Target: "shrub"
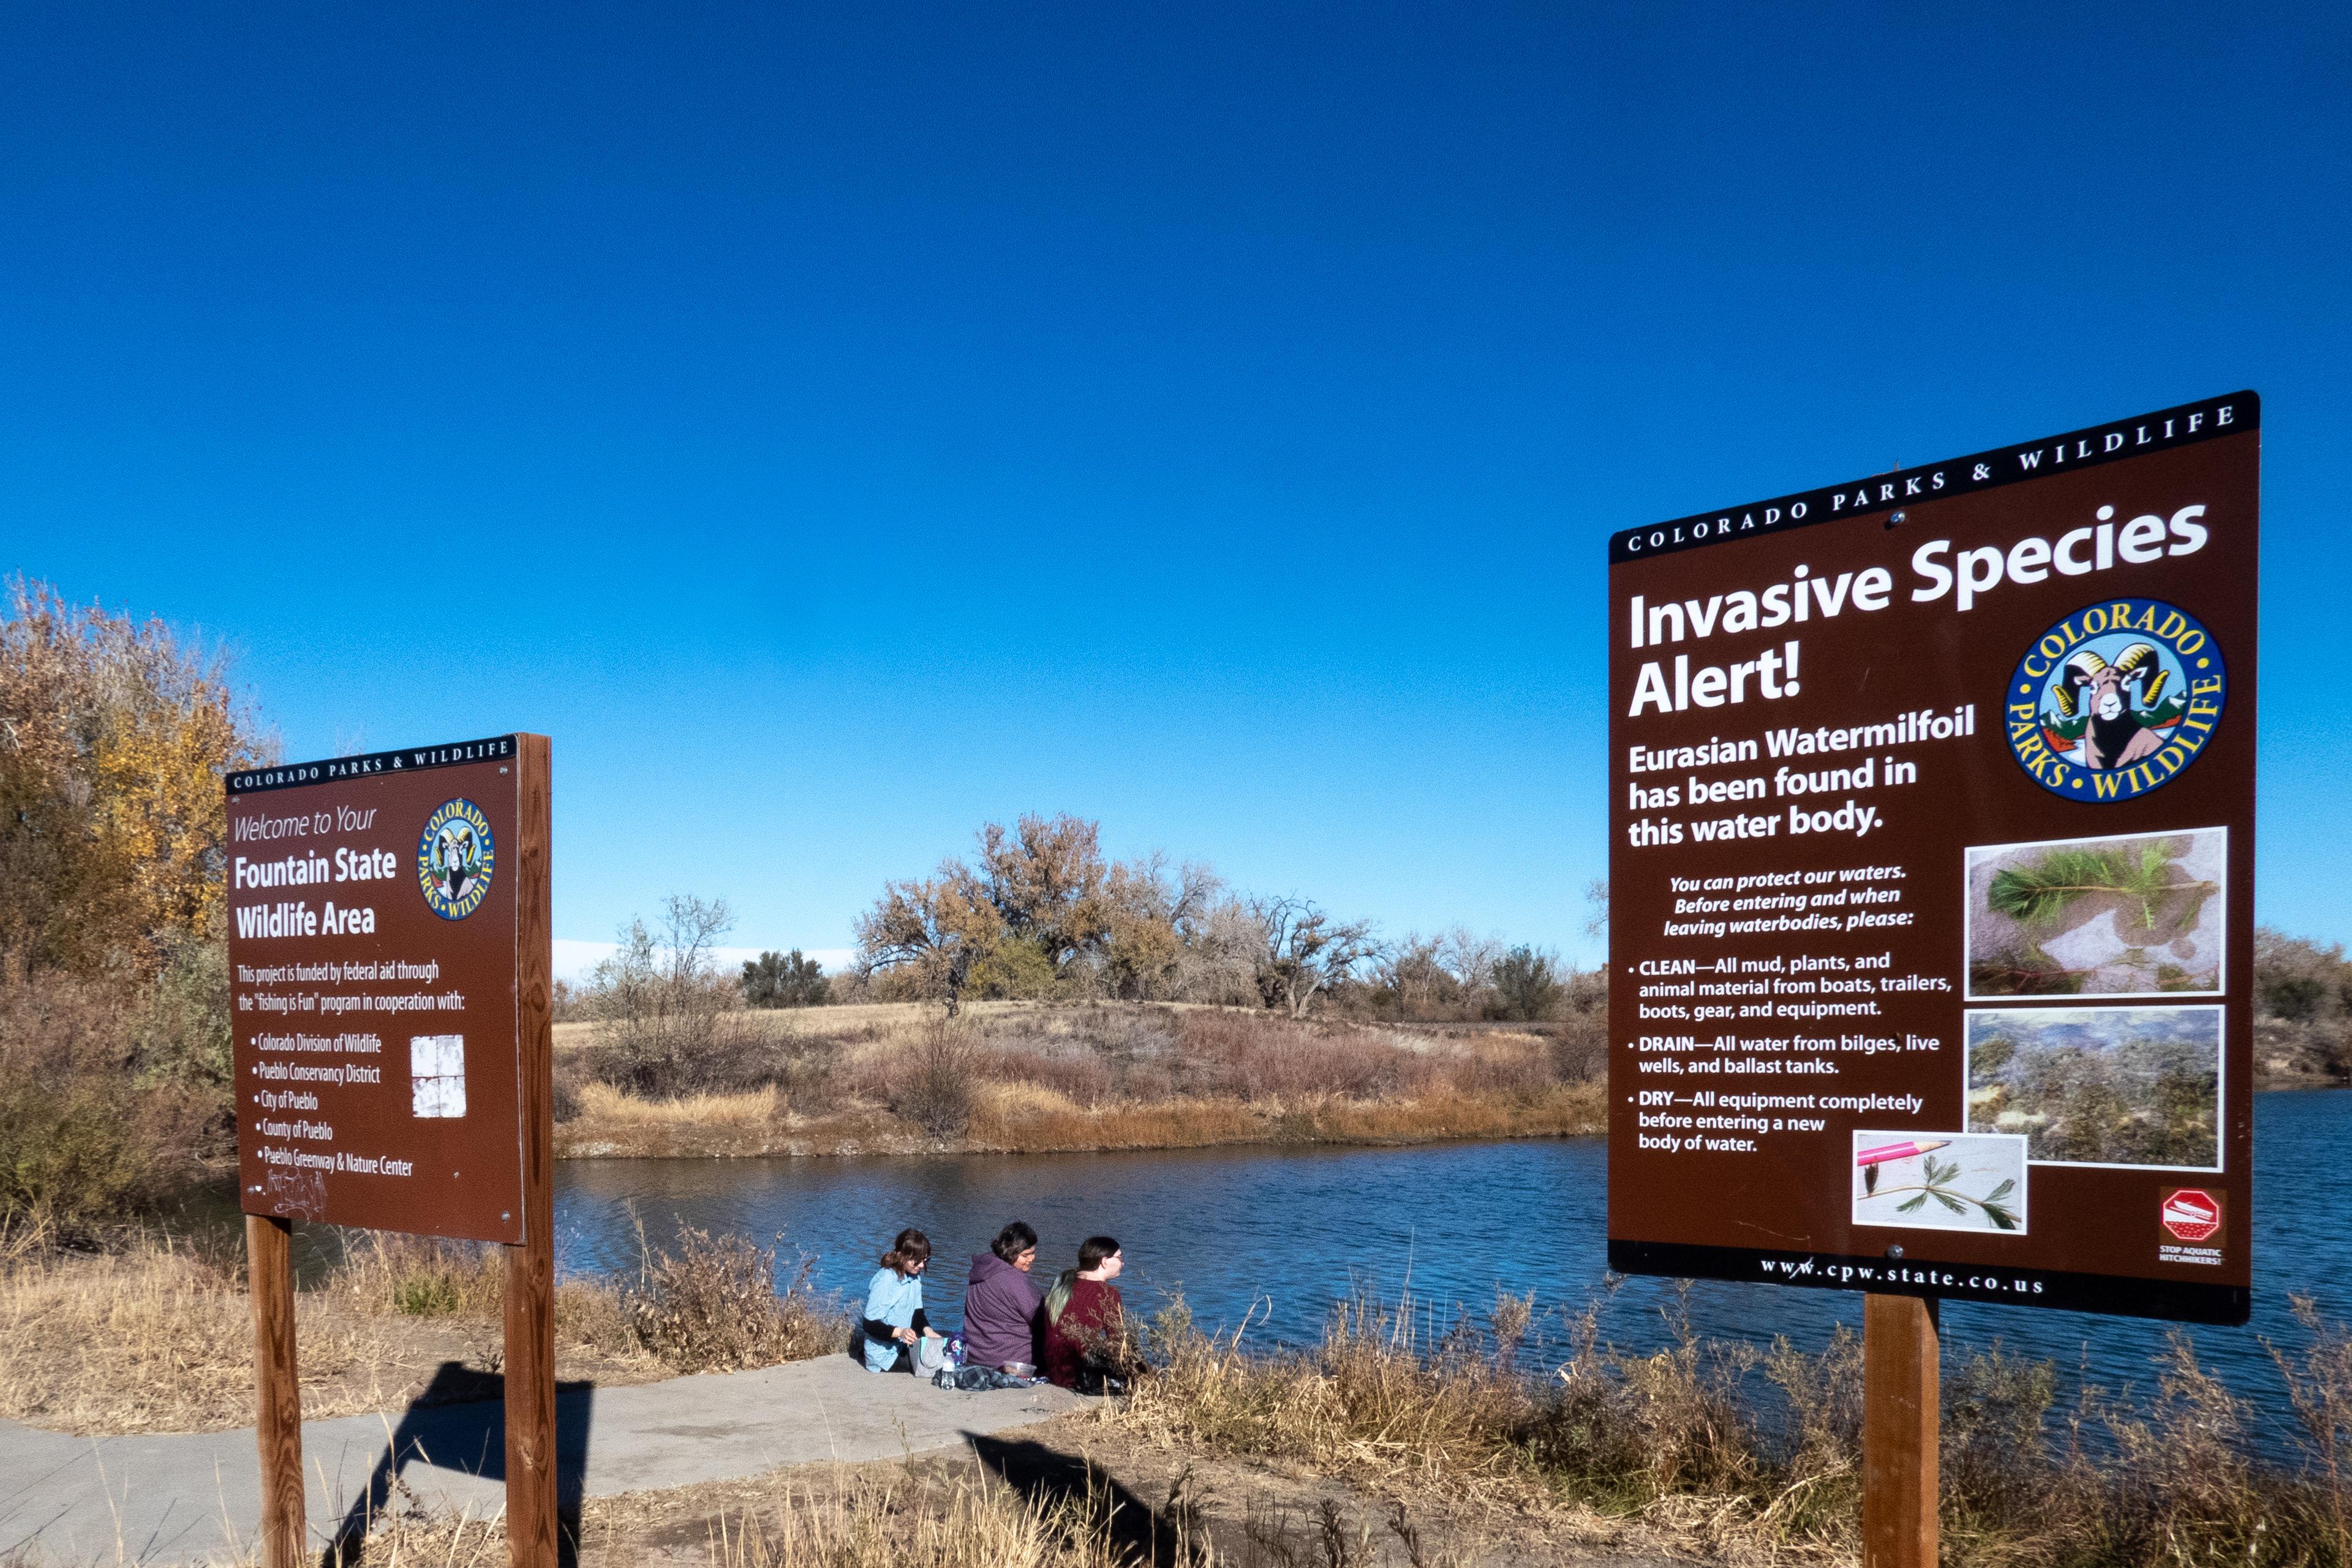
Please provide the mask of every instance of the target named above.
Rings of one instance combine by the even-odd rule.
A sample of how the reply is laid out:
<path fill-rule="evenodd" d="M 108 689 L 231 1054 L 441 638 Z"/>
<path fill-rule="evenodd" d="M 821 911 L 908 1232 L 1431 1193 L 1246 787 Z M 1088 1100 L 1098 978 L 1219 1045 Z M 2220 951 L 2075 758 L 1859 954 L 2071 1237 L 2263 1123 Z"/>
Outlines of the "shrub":
<path fill-rule="evenodd" d="M 340 1231 L 342 1250 L 331 1277 L 336 1289 L 349 1296 L 362 1310 L 419 1317 L 496 1318 L 503 1307 L 506 1266 L 503 1249 L 494 1245 L 377 1230 Z"/>
<path fill-rule="evenodd" d="M 1567 994 L 1550 956 L 1524 945 L 1515 948 L 1495 963 L 1490 979 L 1496 999 L 1490 1011 L 1497 1019 L 1530 1021 L 1550 1018 L 1557 1013 Z"/>
<path fill-rule="evenodd" d="M 731 926 L 732 917 L 725 903 L 678 894 L 666 900 L 658 931 L 635 919 L 622 930 L 619 950 L 595 966 L 586 1004 L 602 1024 L 590 1062 L 597 1079 L 644 1099 L 662 1099 L 699 1092 L 725 1092 L 743 1086 L 756 1047 L 735 1013 L 741 1002 L 737 985 L 719 972 L 711 955 L 714 944 Z"/>
<path fill-rule="evenodd" d="M 744 962 L 740 987 L 745 1000 L 751 1006 L 769 1008 L 821 1005 L 830 1000 L 831 984 L 821 964 L 794 949 L 785 954 L 763 951 L 757 959 Z"/>
<path fill-rule="evenodd" d="M 2318 977 L 2311 975 L 2287 975 L 2272 980 L 2263 992 L 2263 999 L 2265 1010 L 2277 1018 L 2293 1023 L 2306 1023 L 2317 1018 L 2327 997 L 2327 988 Z"/>
<path fill-rule="evenodd" d="M 1202 1011 L 1181 1014 L 1177 1022 L 1184 1050 L 1182 1088 L 1186 1092 L 1232 1094 L 1249 1100 L 1304 1101 L 1331 1096 L 1370 1098 L 1398 1087 L 1417 1065 L 1415 1055 L 1380 1038 L 1350 1031 L 1336 1035 L 1311 1025 L 1251 1014 Z"/>
<path fill-rule="evenodd" d="M 0 1215 L 43 1213 L 68 1237 L 85 1240 L 108 1225 L 166 1206 L 200 1171 L 199 1162 L 224 1111 L 225 1096 L 217 1089 L 188 1084 L 142 1063 L 132 1043 L 136 1019 L 131 1010 L 100 988 L 52 973 L 0 988 Z"/>
<path fill-rule="evenodd" d="M 1048 998 L 1055 994 L 1060 976 L 1052 958 L 1036 940 L 1005 935 L 980 953 L 971 965 L 965 985 L 965 994 L 971 998 L 1029 1000 Z"/>
<path fill-rule="evenodd" d="M 681 1232 L 677 1253 L 646 1254 L 636 1283 L 625 1293 L 625 1310 L 632 1333 L 642 1347 L 682 1373 L 770 1365 L 839 1351 L 847 1342 L 848 1320 L 816 1299 L 808 1281 L 814 1260 L 803 1258 L 793 1281 L 780 1293 L 777 1289 L 777 1250 L 740 1237 L 718 1237 L 689 1227 Z"/>
<path fill-rule="evenodd" d="M 958 1138 L 969 1128 L 973 1111 L 972 1079 L 974 1055 L 967 1034 L 958 1023 L 941 1018 L 929 1024 L 909 1058 L 892 1059 L 886 1068 L 885 1102 L 892 1113 L 916 1124 L 935 1140 Z"/>

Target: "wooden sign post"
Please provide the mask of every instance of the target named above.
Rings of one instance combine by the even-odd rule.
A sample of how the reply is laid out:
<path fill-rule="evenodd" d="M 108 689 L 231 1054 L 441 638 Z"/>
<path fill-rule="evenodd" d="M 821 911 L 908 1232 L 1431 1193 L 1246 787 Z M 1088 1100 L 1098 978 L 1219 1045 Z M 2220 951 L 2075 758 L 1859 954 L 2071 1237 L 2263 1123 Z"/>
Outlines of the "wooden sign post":
<path fill-rule="evenodd" d="M 1864 1297 L 1864 1381 L 1862 1530 L 1864 1568 L 1937 1568 L 1938 1548 L 1939 1398 L 1939 1331 L 1935 1300 L 1874 1292 Z"/>
<path fill-rule="evenodd" d="M 521 763 L 518 806 L 520 844 L 518 923 L 518 1055 L 524 1239 L 508 1249 L 504 1329 L 508 1535 L 510 1568 L 553 1568 L 559 1558 L 551 1223 L 552 1141 L 551 805 L 548 737 L 518 736 Z"/>
<path fill-rule="evenodd" d="M 299 1568 L 308 1555 L 290 1236 L 294 1219 L 500 1243 L 507 1250 L 504 1354 L 509 1554 L 514 1568 L 554 1568 L 559 1528 L 552 1320 L 551 745 L 546 736 L 522 734 L 258 770 L 229 776 L 231 963 L 240 1179 L 255 1314 L 263 1568 Z"/>
<path fill-rule="evenodd" d="M 255 1321 L 258 1444 L 262 1500 L 261 1568 L 302 1568 L 306 1530 L 289 1221 L 271 1216 L 247 1214 L 248 1274 Z"/>
<path fill-rule="evenodd" d="M 1870 1568 L 1927 1568 L 1937 1560 L 1939 1300 L 2242 1324 L 2251 1307 L 2253 871 L 2261 399 L 2241 391 L 2029 442 L 1619 531 L 1608 540 L 1611 850 L 1608 1261 L 1615 1271 L 1864 1293 L 1864 1559 Z M 2115 1110 L 2093 1117 L 2050 1086 L 2062 1080 Z"/>

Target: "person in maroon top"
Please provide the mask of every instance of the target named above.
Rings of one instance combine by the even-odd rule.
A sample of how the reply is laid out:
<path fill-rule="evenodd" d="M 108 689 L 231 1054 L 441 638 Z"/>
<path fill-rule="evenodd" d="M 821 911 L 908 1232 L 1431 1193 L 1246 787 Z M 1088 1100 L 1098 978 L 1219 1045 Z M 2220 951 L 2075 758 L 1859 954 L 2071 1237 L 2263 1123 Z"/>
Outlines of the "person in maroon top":
<path fill-rule="evenodd" d="M 1087 1393 L 1120 1392 L 1124 1368 L 1120 1350 L 1124 1336 L 1123 1299 L 1114 1281 L 1124 1268 L 1120 1245 L 1114 1237 L 1097 1236 L 1087 1238 L 1079 1248 L 1079 1268 L 1058 1279 L 1045 1301 L 1047 1319 L 1043 1369 L 1049 1382 L 1063 1387 Z"/>

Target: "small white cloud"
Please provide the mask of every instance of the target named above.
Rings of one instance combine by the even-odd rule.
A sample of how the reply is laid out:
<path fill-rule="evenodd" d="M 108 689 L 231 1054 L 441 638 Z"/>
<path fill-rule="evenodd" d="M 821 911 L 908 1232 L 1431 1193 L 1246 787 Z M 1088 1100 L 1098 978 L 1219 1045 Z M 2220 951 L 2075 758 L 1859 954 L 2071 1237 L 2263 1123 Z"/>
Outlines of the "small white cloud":
<path fill-rule="evenodd" d="M 618 950 L 615 942 L 554 939 L 553 943 L 553 977 L 577 984 L 586 981 L 594 965 Z M 791 952 L 790 943 L 765 948 L 729 947 L 713 949 L 714 959 L 724 973 L 739 973 L 741 963 L 757 959 L 762 951 Z M 828 974 L 840 973 L 855 960 L 855 949 L 803 949 L 803 956 L 818 962 Z"/>

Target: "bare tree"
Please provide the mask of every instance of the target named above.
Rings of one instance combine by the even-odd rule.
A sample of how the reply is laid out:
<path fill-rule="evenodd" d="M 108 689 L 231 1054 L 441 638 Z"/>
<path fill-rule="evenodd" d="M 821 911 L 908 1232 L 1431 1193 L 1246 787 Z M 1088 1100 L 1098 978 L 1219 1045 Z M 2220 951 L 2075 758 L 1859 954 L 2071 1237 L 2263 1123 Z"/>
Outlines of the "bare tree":
<path fill-rule="evenodd" d="M 1480 1016 L 1492 998 L 1495 966 L 1506 950 L 1499 938 L 1475 936 L 1465 928 L 1457 926 L 1433 938 L 1412 933 L 1380 952 L 1377 980 L 1403 1016 L 1414 1017 Z"/>
<path fill-rule="evenodd" d="M 1314 998 L 1379 952 L 1371 921 L 1339 922 L 1308 900 L 1293 897 L 1253 900 L 1250 907 L 1263 932 L 1256 977 L 1261 1000 L 1268 1007 L 1286 1006 L 1294 1019 L 1304 1017 Z"/>
<path fill-rule="evenodd" d="M 1477 1005 L 1493 988 L 1495 968 L 1507 951 L 1507 945 L 1499 936 L 1475 936 L 1465 928 L 1456 925 L 1439 940 L 1440 960 L 1462 989 L 1466 1001 Z"/>
<path fill-rule="evenodd" d="M 719 968 L 715 951 L 719 939 L 733 927 L 733 914 L 723 899 L 707 900 L 690 894 L 666 898 L 656 927 L 636 917 L 619 931 L 620 947 L 593 968 L 583 1003 L 603 1025 L 598 1075 L 640 1093 L 674 1094 L 691 1089 L 707 1078 L 720 1045 L 720 1016 L 741 1004 L 737 986 Z"/>
<path fill-rule="evenodd" d="M 1608 928 L 1610 906 L 1610 885 L 1606 879 L 1595 879 L 1588 884 L 1584 895 L 1590 912 L 1584 925 L 1585 934 L 1595 939 L 1605 937 Z"/>
<path fill-rule="evenodd" d="M 1265 949 L 1265 931 L 1248 902 L 1236 899 L 1213 902 L 1202 917 L 1186 922 L 1181 947 L 1170 983 L 1172 994 L 1180 1000 L 1221 1005 L 1256 1005 L 1263 1002 L 1257 987 L 1258 964 Z"/>

